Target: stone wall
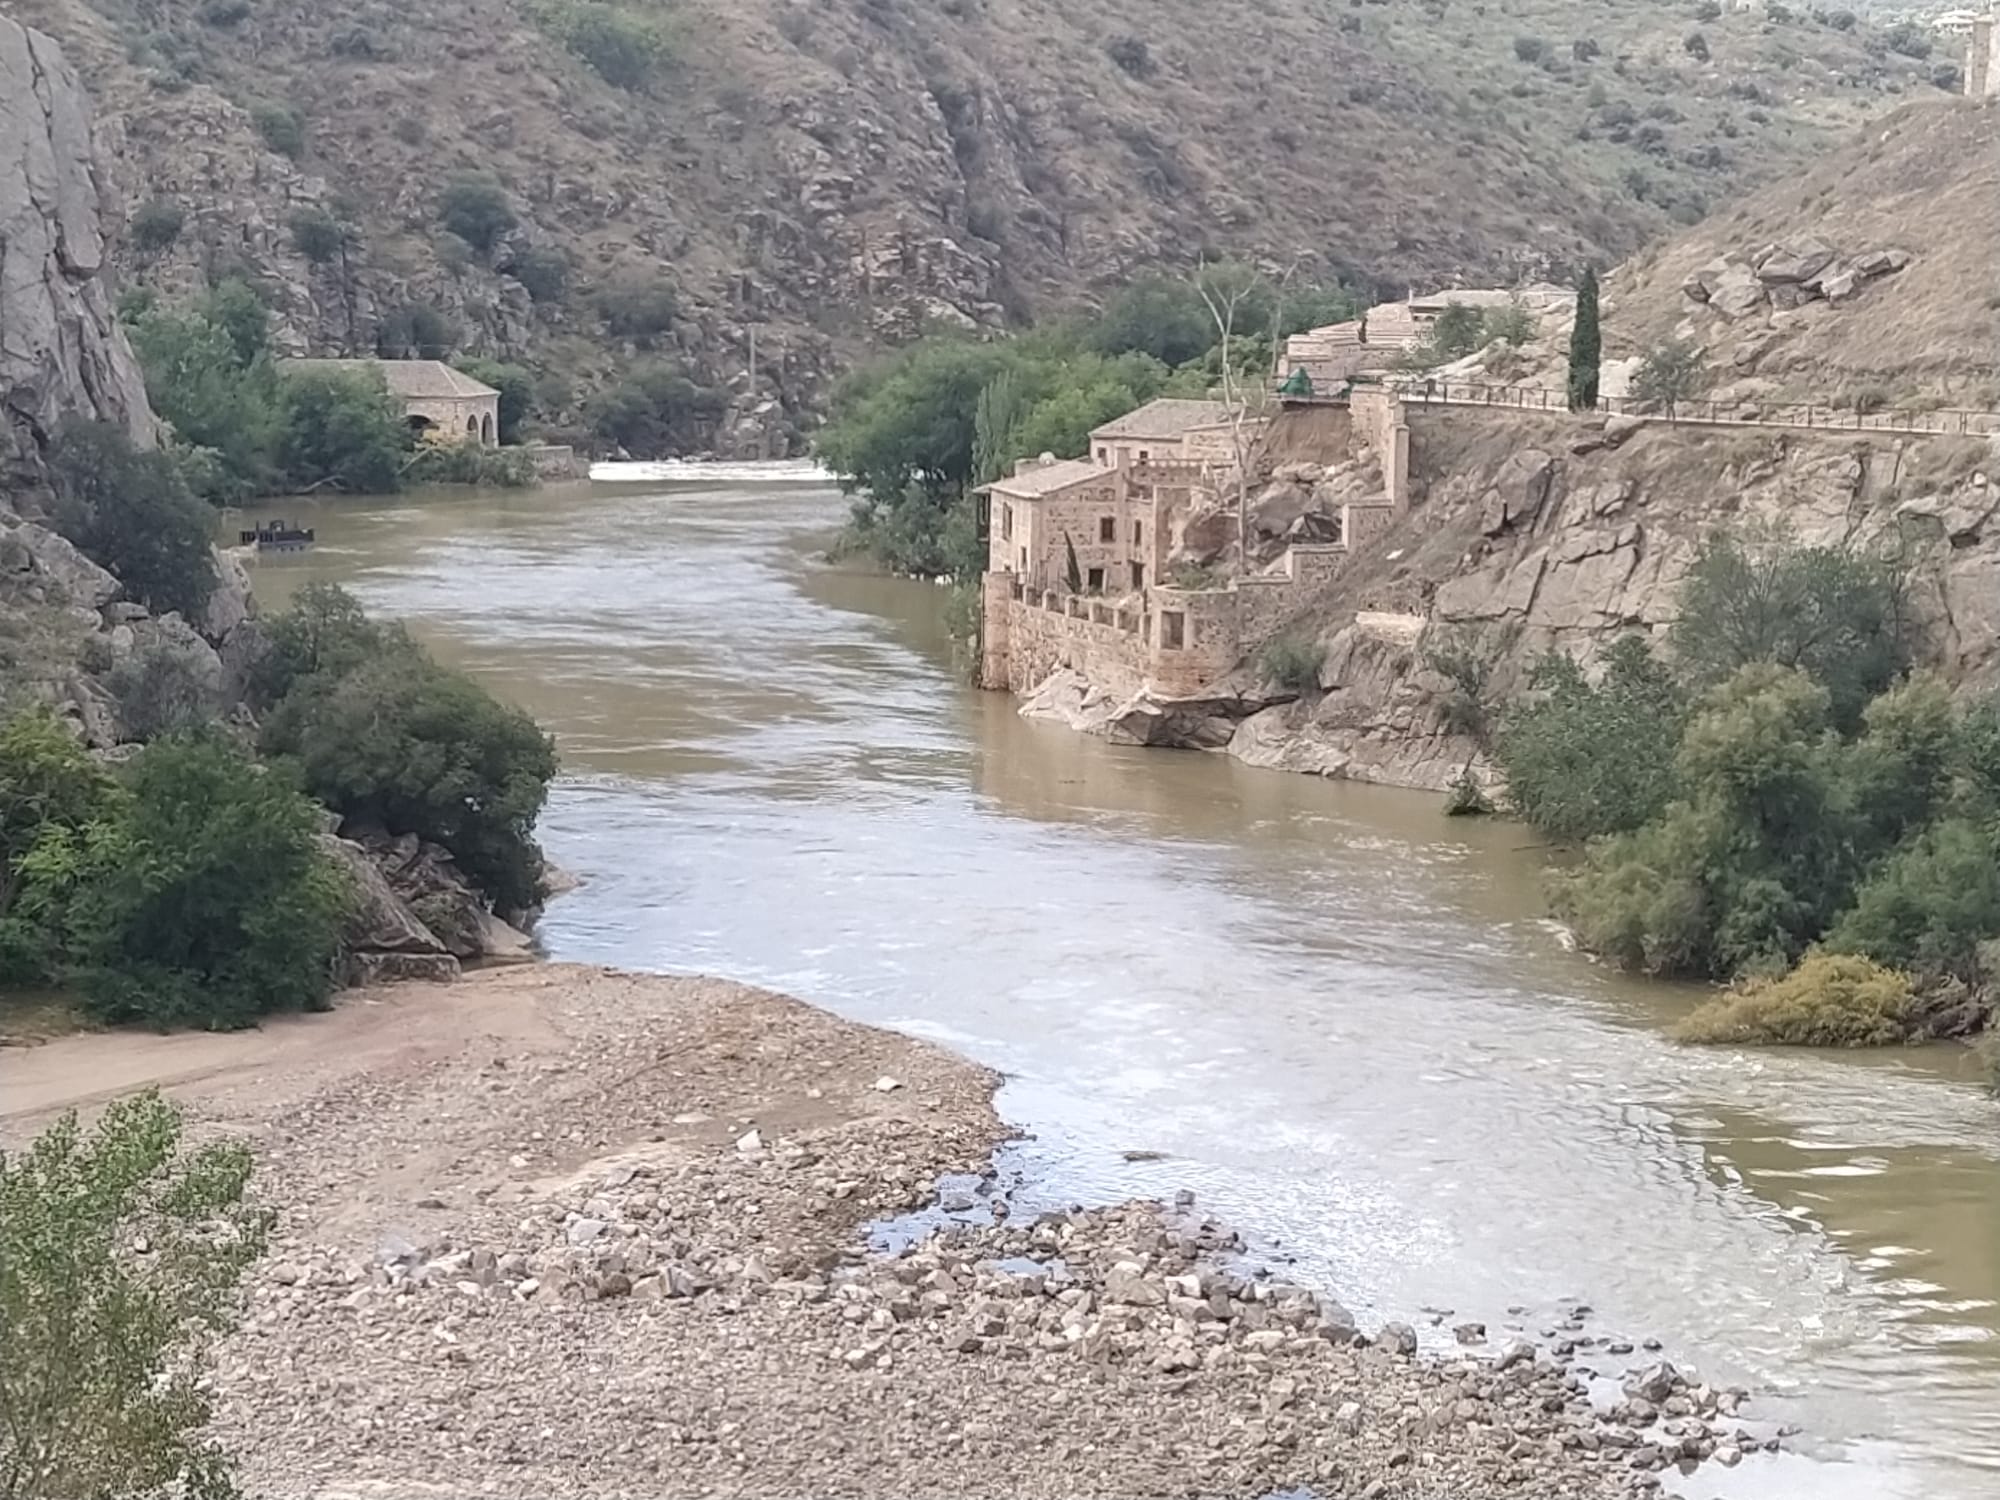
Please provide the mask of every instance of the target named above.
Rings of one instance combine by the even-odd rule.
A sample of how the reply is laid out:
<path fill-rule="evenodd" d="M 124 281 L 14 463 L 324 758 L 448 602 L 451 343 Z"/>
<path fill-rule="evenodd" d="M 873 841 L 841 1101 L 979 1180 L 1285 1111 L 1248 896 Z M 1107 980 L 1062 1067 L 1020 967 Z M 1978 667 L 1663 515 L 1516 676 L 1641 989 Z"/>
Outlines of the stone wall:
<path fill-rule="evenodd" d="M 1409 503 L 1410 436 L 1406 410 L 1398 394 L 1386 388 L 1354 390 L 1350 400 L 1354 442 L 1376 460 L 1382 474 L 1385 493 L 1391 506 L 1400 513 Z"/>
<path fill-rule="evenodd" d="M 1147 677 L 1147 652 L 1139 615 L 1099 600 L 1047 590 L 1017 590 L 1005 575 L 987 574 L 983 589 L 982 685 L 1024 695 L 1059 670 L 1074 670 L 1105 690 L 1126 697 L 1139 691 Z"/>
<path fill-rule="evenodd" d="M 405 413 L 413 418 L 420 417 L 432 424 L 431 436 L 440 441 L 476 441 L 488 446 L 497 446 L 498 399 L 497 395 L 480 397 L 402 397 Z"/>

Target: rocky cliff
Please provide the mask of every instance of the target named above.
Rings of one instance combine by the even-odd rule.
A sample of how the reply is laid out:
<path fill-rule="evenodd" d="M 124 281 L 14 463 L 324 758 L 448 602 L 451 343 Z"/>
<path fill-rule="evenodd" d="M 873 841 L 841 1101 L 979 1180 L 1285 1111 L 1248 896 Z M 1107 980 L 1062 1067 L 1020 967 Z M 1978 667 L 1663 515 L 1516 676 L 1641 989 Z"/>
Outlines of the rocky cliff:
<path fill-rule="evenodd" d="M 1910 95 L 1935 93 L 1935 61 L 1898 53 L 1868 23 L 1734 11 L 1691 26 L 1648 0 L 1604 0 L 1579 17 L 1571 0 L 1328 6 L 1317 0 L 824 0 L 647 0 L 441 0 L 332 6 L 297 0 L 20 0 L 16 11 L 66 42 L 96 94 L 135 224 L 118 253 L 129 279 L 177 296 L 226 275 L 249 275 L 276 308 L 280 337 L 296 350 L 364 352 L 413 305 L 441 313 L 452 343 L 563 376 L 544 387 L 555 410 L 633 362 L 670 358 L 728 393 L 745 429 L 752 448 L 819 402 L 830 374 L 876 344 L 933 322 L 995 328 L 1090 299 L 1141 270 L 1233 252 L 1385 285 L 1531 275 L 1623 253 L 1750 185 L 1777 177 L 1841 131 Z M 521 219 L 493 245 L 469 245 L 440 222 L 440 192 L 460 173 L 491 174 Z M 599 299 L 640 279 L 667 283 L 672 315 L 644 333 L 606 326 Z M 662 39 L 648 55 L 595 53 L 576 26 L 616 27 L 624 17 Z M 561 296 L 512 273 L 528 251 L 561 253 L 571 270 Z M 301 213 L 341 223 L 309 257 L 293 229 Z"/>
<path fill-rule="evenodd" d="M 1703 538 L 1719 527 L 1783 529 L 1804 543 L 1848 543 L 1885 550 L 1908 563 L 1912 605 L 1928 657 L 1968 688 L 2000 686 L 2000 488 L 1989 478 L 2000 456 L 1985 439 L 1671 427 L 1667 424 L 1443 409 L 1412 420 L 1412 511 L 1365 549 L 1293 627 L 1326 644 L 1321 694 L 1256 712 L 1230 728 L 1229 751 L 1252 764 L 1426 787 L 1443 787 L 1469 765 L 1483 772 L 1476 743 L 1451 728 L 1465 685 L 1437 670 L 1441 655 L 1475 663 L 1484 676 L 1483 702 L 1496 705 L 1520 687 L 1531 662 L 1551 647 L 1587 660 L 1620 632 L 1661 632 L 1674 621 L 1676 591 Z"/>
<path fill-rule="evenodd" d="M 89 105 L 74 70 L 51 39 L 0 15 L 0 409 L 6 419 L 0 445 L 0 491 L 39 483 L 43 451 L 59 421 L 75 413 L 118 424 L 142 444 L 152 441 L 152 422 L 135 361 L 116 325 L 114 308 L 103 279 L 107 256 L 103 189 L 95 164 Z"/>

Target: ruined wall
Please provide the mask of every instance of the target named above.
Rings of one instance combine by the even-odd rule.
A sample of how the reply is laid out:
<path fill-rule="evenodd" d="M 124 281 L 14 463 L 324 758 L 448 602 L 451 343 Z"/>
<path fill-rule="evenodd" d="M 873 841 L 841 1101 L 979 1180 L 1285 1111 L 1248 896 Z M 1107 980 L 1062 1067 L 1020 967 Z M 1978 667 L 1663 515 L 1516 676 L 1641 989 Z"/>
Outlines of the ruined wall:
<path fill-rule="evenodd" d="M 999 575 L 989 575 L 981 685 L 1024 695 L 1061 669 L 1076 671 L 1107 691 L 1123 696 L 1138 692 L 1146 680 L 1147 654 L 1136 616 L 1131 611 L 1119 612 L 1103 601 L 1090 601 L 1052 591 L 1026 590 L 1017 599 L 1003 580 L 996 597 L 991 580 Z"/>

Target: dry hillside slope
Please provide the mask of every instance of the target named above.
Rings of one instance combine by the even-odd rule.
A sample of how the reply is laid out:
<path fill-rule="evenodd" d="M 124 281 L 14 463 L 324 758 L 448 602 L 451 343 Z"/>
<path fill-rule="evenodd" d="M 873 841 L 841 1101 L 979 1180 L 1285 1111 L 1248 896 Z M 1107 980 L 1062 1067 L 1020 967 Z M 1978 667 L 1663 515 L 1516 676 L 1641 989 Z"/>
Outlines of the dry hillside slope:
<path fill-rule="evenodd" d="M 1636 354 L 1681 329 L 1703 342 L 1718 381 L 1783 400 L 1880 400 L 1892 404 L 2000 407 L 2000 260 L 1994 238 L 2000 223 L 2000 109 L 1941 102 L 1905 107 L 1805 171 L 1750 197 L 1625 266 L 1606 283 L 1615 314 L 1606 321 L 1608 354 Z M 1763 246 L 1811 241 L 1849 258 L 1893 246 L 1910 253 L 1907 267 L 1863 284 L 1849 300 L 1813 300 L 1789 310 L 1763 302 L 1739 311 L 1699 301 L 1683 288 L 1724 256 L 1752 263 Z"/>
<path fill-rule="evenodd" d="M 290 345 L 327 354 L 371 347 L 379 326 L 413 303 L 444 312 L 463 349 L 526 360 L 586 390 L 637 358 L 674 358 L 706 382 L 732 382 L 739 418 L 770 397 L 780 404 L 734 436 L 749 445 L 816 404 L 829 371 L 930 318 L 998 326 L 1086 299 L 1146 266 L 1189 264 L 1202 250 L 1254 254 L 1385 284 L 1521 276 L 1614 257 L 1754 183 L 1780 177 L 1842 132 L 1901 99 L 1936 94 L 1942 58 L 1850 14 L 1664 7 L 1647 0 L 1431 0 L 1339 5 L 1326 0 L 773 0 L 421 0 L 325 5 L 285 0 L 21 0 L 18 11 L 64 40 L 96 93 L 129 207 L 185 220 L 169 243 L 120 250 L 125 275 L 177 294 L 227 272 L 247 272 L 268 292 Z M 669 53 L 635 89 L 614 87 L 551 35 L 549 17 L 612 11 L 664 27 Z M 491 171 L 509 191 L 523 226 L 494 246 L 470 251 L 439 228 L 439 190 L 465 171 Z M 593 293 L 636 277 L 663 279 L 679 296 L 663 326 L 608 336 Z M 566 251 L 575 264 L 567 296 L 536 302 L 504 268 L 527 246 Z M 317 266 L 297 252 L 289 225 L 299 209 L 325 208 L 352 220 L 345 253 Z M 296 112 L 297 143 L 271 128 L 273 105 Z M 757 389 L 744 375 L 757 329 Z"/>

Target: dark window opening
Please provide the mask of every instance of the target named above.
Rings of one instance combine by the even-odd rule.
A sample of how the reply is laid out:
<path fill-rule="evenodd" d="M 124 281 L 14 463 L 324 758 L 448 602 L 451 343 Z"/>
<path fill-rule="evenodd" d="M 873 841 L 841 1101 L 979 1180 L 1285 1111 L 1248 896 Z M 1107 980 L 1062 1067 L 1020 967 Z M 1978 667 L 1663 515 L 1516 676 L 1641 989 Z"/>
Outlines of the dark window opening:
<path fill-rule="evenodd" d="M 1144 589 L 1146 573 L 1144 564 L 1134 562 L 1130 565 L 1131 569 L 1132 589 Z"/>
<path fill-rule="evenodd" d="M 1105 576 L 1105 569 L 1101 567 L 1094 567 L 1087 570 L 1086 577 L 1086 584 L 1089 591 L 1094 592 L 1101 592 L 1104 586 Z"/>
<path fill-rule="evenodd" d="M 1099 529 L 1099 541 L 1107 543 L 1116 541 L 1116 526 L 1115 517 L 1107 516 L 1100 518 Z"/>
<path fill-rule="evenodd" d="M 1164 611 L 1161 616 L 1161 646 L 1167 649 L 1181 649 L 1184 643 L 1184 613 L 1177 611 Z"/>

